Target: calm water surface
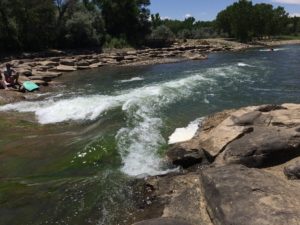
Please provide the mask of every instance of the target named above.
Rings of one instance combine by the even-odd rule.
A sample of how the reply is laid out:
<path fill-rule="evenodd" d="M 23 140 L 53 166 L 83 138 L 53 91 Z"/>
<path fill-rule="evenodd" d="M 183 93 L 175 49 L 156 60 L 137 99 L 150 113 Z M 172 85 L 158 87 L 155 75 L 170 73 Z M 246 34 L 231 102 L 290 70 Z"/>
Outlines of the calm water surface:
<path fill-rule="evenodd" d="M 191 61 L 174 64 L 134 67 L 124 67 L 104 68 L 67 74 L 59 79 L 67 85 L 61 87 L 59 93 L 43 94 L 42 100 L 5 105 L 0 107 L 0 224 L 86 224 L 111 225 L 131 223 L 127 219 L 134 210 L 132 183 L 133 177 L 140 176 L 162 174 L 172 170 L 163 161 L 164 152 L 167 146 L 169 136 L 179 127 L 185 127 L 192 121 L 217 111 L 244 106 L 268 103 L 300 102 L 300 46 L 281 46 L 273 52 L 256 49 L 238 53 L 224 53 L 212 54 L 207 61 Z"/>

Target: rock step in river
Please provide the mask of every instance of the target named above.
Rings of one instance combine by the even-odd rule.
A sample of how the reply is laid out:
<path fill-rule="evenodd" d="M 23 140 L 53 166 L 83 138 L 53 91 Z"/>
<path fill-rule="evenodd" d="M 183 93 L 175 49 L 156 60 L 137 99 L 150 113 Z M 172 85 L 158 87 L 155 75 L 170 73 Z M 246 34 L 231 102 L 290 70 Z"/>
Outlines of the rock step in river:
<path fill-rule="evenodd" d="M 147 220 L 134 224 L 137 225 L 237 225 L 296 225 L 300 224 L 300 163 L 300 104 L 284 104 L 282 105 L 266 105 L 242 108 L 237 110 L 229 110 L 207 117 L 195 136 L 189 141 L 176 144 L 171 147 L 168 153 L 169 160 L 185 169 L 178 173 L 148 178 L 145 181 L 145 197 L 148 201 L 147 211 L 155 211 L 155 215 L 161 214 L 161 218 Z M 156 212 L 159 207 L 161 212 Z"/>

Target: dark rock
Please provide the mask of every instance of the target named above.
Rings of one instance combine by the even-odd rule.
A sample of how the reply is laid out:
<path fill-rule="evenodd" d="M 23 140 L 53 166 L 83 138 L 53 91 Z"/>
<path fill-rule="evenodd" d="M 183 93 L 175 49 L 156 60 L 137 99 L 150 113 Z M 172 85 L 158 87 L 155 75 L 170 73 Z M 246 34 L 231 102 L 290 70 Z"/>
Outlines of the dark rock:
<path fill-rule="evenodd" d="M 287 108 L 280 105 L 264 105 L 260 107 L 259 106 L 258 111 L 263 112 L 268 112 L 276 110 L 288 109 Z"/>
<path fill-rule="evenodd" d="M 260 117 L 262 113 L 258 111 L 252 111 L 254 112 L 250 112 L 243 115 L 239 117 L 233 117 L 232 119 L 235 124 L 240 126 L 253 125 L 254 121 L 259 117 Z"/>
<path fill-rule="evenodd" d="M 196 164 L 201 164 L 205 165 L 209 164 L 211 160 L 207 154 L 201 149 L 190 149 L 184 148 L 179 144 L 175 144 L 169 151 L 168 149 L 167 155 L 168 157 L 174 165 L 178 166 L 182 166 L 184 168 L 188 168 L 195 165 Z"/>
<path fill-rule="evenodd" d="M 201 177 L 208 211 L 215 225 L 299 225 L 300 217 L 300 191 L 299 187 L 288 183 L 288 181 L 280 179 L 271 174 L 258 169 L 250 169 L 241 165 L 226 165 L 228 166 L 207 169 L 202 172 Z"/>
<path fill-rule="evenodd" d="M 298 160 L 288 165 L 284 168 L 284 173 L 288 179 L 294 180 L 295 179 L 300 179 L 300 160 Z"/>
<path fill-rule="evenodd" d="M 199 175 L 196 173 L 172 173 L 164 176 L 152 177 L 147 178 L 145 186 L 145 196 L 144 201 L 150 200 L 152 204 L 144 206 L 144 212 L 151 212 L 145 217 L 141 217 L 144 219 L 151 219 L 157 217 L 177 218 L 193 225 L 212 225 L 209 217 L 207 213 L 204 201 L 204 195 L 202 191 Z M 152 216 L 157 215 L 159 216 Z"/>
<path fill-rule="evenodd" d="M 273 165 L 277 165 L 287 161 L 300 155 L 300 135 L 296 133 L 295 129 L 291 128 L 271 127 L 255 127 L 253 132 L 246 134 L 238 139 L 228 144 L 228 145 L 225 149 L 223 158 L 226 163 L 237 163 L 245 165 L 251 167 L 265 167 Z"/>
<path fill-rule="evenodd" d="M 135 225 L 191 225 L 191 224 L 179 219 L 175 218 L 156 218 L 158 219 L 154 219 L 142 221 L 134 224 Z"/>

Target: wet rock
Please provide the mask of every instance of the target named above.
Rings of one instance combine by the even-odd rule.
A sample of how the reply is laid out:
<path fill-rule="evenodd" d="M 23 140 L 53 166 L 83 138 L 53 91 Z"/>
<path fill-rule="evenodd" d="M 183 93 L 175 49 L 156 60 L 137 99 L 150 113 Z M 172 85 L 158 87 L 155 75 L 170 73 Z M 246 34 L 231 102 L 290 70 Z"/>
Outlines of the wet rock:
<path fill-rule="evenodd" d="M 40 80 L 51 81 L 53 79 L 58 77 L 62 75 L 62 73 L 60 72 L 45 72 L 37 71 L 33 71 L 33 75 L 28 78 L 31 80 Z"/>
<path fill-rule="evenodd" d="M 167 155 L 169 159 L 172 163 L 173 165 L 180 166 L 184 168 L 188 168 L 193 166 L 197 164 L 205 165 L 209 164 L 211 159 L 209 159 L 207 155 L 204 151 L 203 149 L 189 149 L 185 148 L 180 144 L 176 144 L 170 148 L 167 153 Z"/>
<path fill-rule="evenodd" d="M 207 169 L 202 172 L 201 178 L 208 211 L 215 225 L 276 225 L 298 225 L 300 220 L 300 191 L 299 186 L 289 183 L 271 174 L 258 169 L 250 169 L 241 165 L 226 165 L 228 166 Z"/>
<path fill-rule="evenodd" d="M 21 93 L 15 90 L 8 90 L 0 89 L 0 105 L 16 102 L 21 101 L 25 99 L 25 96 Z"/>
<path fill-rule="evenodd" d="M 156 218 L 158 219 L 154 219 L 142 221 L 134 224 L 132 225 L 193 225 L 185 221 L 175 218 Z"/>
<path fill-rule="evenodd" d="M 77 66 L 77 68 L 76 66 L 77 70 L 86 70 L 91 68 L 88 66 Z"/>
<path fill-rule="evenodd" d="M 100 63 L 95 63 L 90 65 L 89 67 L 92 69 L 93 68 L 97 68 L 103 66 L 103 63 L 99 62 Z"/>
<path fill-rule="evenodd" d="M 284 169 L 284 173 L 287 178 L 292 180 L 296 179 L 300 179 L 300 159 L 298 159 L 298 160 L 287 165 Z"/>
<path fill-rule="evenodd" d="M 205 55 L 200 54 L 191 52 L 188 52 L 183 55 L 183 56 L 188 59 L 193 60 L 200 60 L 207 59 L 207 56 Z"/>
<path fill-rule="evenodd" d="M 144 219 L 149 219 L 153 218 L 153 215 L 160 215 L 164 218 L 176 218 L 180 221 L 185 221 L 190 224 L 195 225 L 212 225 L 211 221 L 207 213 L 204 198 L 202 191 L 199 175 L 195 173 L 181 174 L 174 173 L 163 176 L 147 178 L 145 185 L 145 201 L 149 200 L 152 202 L 148 205 L 147 203 L 143 211 L 148 212 L 148 216 Z"/>

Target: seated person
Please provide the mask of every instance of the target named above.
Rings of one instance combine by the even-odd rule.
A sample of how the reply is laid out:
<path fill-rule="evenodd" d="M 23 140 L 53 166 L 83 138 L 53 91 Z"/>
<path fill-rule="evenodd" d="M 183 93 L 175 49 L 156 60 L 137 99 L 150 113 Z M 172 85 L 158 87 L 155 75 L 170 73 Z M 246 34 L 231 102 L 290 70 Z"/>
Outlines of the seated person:
<path fill-rule="evenodd" d="M 8 90 L 8 86 L 7 88 L 8 83 L 6 82 L 5 77 L 1 70 L 0 71 L 0 88 L 5 88 L 3 89 Z"/>
<path fill-rule="evenodd" d="M 19 77 L 19 74 L 13 69 L 11 64 L 7 63 L 6 66 L 6 67 L 3 72 L 2 81 L 2 87 L 3 85 L 6 90 L 7 86 L 11 86 L 20 85 L 18 81 Z"/>

